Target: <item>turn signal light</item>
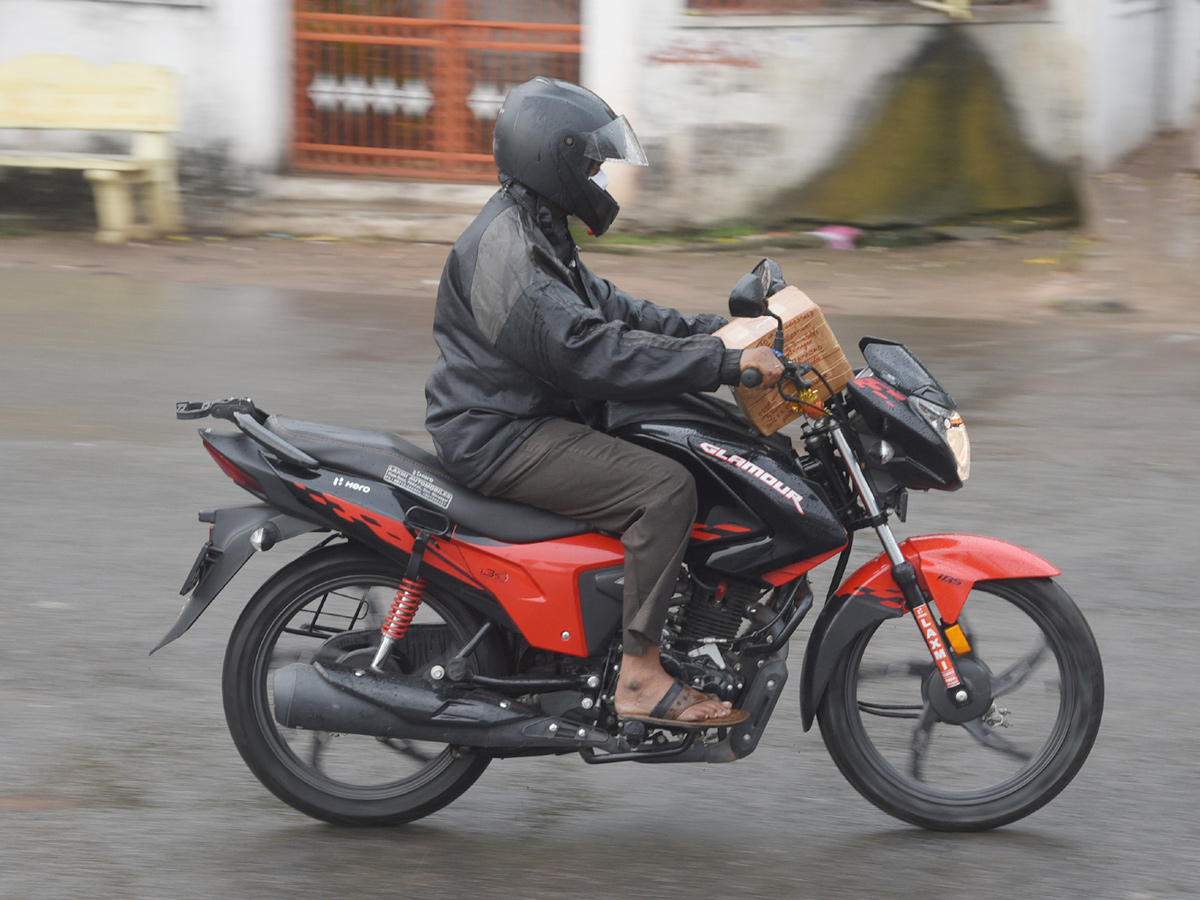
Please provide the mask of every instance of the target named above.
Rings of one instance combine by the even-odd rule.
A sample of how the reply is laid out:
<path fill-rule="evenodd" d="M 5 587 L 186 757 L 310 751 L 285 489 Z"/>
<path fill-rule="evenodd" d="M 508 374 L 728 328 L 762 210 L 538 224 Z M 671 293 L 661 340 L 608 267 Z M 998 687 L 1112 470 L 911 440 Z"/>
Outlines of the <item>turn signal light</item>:
<path fill-rule="evenodd" d="M 969 642 L 961 627 L 957 624 L 953 624 L 945 629 L 945 636 L 956 654 L 960 656 L 967 654 L 972 650 Z"/>

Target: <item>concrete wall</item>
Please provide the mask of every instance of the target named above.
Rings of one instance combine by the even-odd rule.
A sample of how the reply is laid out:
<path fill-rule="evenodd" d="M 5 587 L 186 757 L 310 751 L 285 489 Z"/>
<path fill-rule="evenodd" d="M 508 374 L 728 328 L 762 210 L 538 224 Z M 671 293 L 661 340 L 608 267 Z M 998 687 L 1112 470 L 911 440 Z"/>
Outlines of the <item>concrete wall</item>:
<path fill-rule="evenodd" d="M 651 4 L 619 3 L 621 14 L 614 13 L 612 0 L 584 0 L 585 23 L 589 28 L 583 79 L 631 118 L 653 162 L 650 171 L 626 174 L 613 188 L 626 207 L 626 221 L 653 227 L 680 224 L 705 225 L 725 220 L 758 217 L 782 188 L 797 188 L 832 171 L 888 101 L 905 72 L 943 29 L 953 28 L 983 53 L 1002 86 L 1004 112 L 1028 154 L 1073 171 L 1106 169 L 1161 129 L 1186 126 L 1195 106 L 1200 49 L 1200 0 L 1051 0 L 1046 7 L 978 7 L 971 22 L 952 26 L 946 16 L 900 5 L 884 11 L 752 16 L 686 15 L 684 0 L 664 0 Z"/>
<path fill-rule="evenodd" d="M 758 16 L 685 16 L 683 0 L 641 5 L 639 27 L 632 27 L 628 18 L 609 15 L 610 2 L 585 2 L 585 24 L 591 25 L 588 59 L 613 60 L 608 48 L 622 47 L 619 57 L 638 69 L 635 78 L 586 63 L 583 78 L 603 95 L 634 80 L 642 86 L 638 95 L 623 89 L 626 105 L 613 103 L 630 116 L 655 165 L 633 187 L 618 183 L 628 194 L 630 218 L 651 226 L 680 223 L 697 225 L 757 215 L 783 187 L 799 185 L 831 166 L 888 96 L 888 84 L 947 23 L 945 15 L 901 7 L 888 13 Z M 1062 72 L 1071 65 L 1065 45 L 1048 11 L 984 10 L 973 23 L 957 27 L 970 35 L 1002 76 L 1023 133 L 1033 150 L 1068 164 L 1081 156 L 1079 101 Z"/>
<path fill-rule="evenodd" d="M 799 187 L 833 168 L 880 112 L 897 82 L 937 35 L 952 26 L 983 54 L 1002 85 L 1005 113 L 1029 154 L 1075 170 L 1108 168 L 1160 129 L 1190 127 L 1200 111 L 1200 0 L 1050 0 L 1043 10 L 1018 6 L 980 7 L 969 24 L 949 26 L 944 15 L 901 4 L 879 11 L 756 16 L 686 15 L 684 0 L 583 0 L 583 80 L 629 116 L 653 159 L 650 171 L 611 171 L 614 192 L 626 206 L 625 220 L 652 226 L 703 224 L 754 216 L 784 187 Z M 177 138 L 185 183 L 200 197 L 206 188 L 253 189 L 260 174 L 277 171 L 286 158 L 290 125 L 290 0 L 0 0 L 0 60 L 36 52 L 66 53 L 97 63 L 125 61 L 165 65 L 181 77 L 183 131 Z"/>
<path fill-rule="evenodd" d="M 260 172 L 277 170 L 286 148 L 290 116 L 290 2 L 279 0 L 0 0 L 0 61 L 31 53 L 64 53 L 97 64 L 131 62 L 166 66 L 180 78 L 182 131 L 177 140 L 185 177 L 208 186 L 250 186 Z"/>
<path fill-rule="evenodd" d="M 1157 132 L 1200 128 L 1200 0 L 1055 0 L 1053 7 L 1073 64 L 1072 73 L 1083 123 L 1083 158 L 1087 169 L 1098 172 L 1110 168 Z"/>
<path fill-rule="evenodd" d="M 1087 133 L 1086 155 L 1092 168 L 1105 170 L 1141 144 L 1164 125 L 1163 88 L 1165 5 L 1155 0 L 1109 0 L 1104 6 L 1093 62 L 1093 86 L 1089 99 L 1090 126 Z"/>
<path fill-rule="evenodd" d="M 1168 28 L 1171 39 L 1168 48 L 1170 56 L 1169 81 L 1170 86 L 1167 100 L 1168 126 L 1173 129 L 1200 129 L 1200 0 L 1176 0 L 1172 6 Z"/>

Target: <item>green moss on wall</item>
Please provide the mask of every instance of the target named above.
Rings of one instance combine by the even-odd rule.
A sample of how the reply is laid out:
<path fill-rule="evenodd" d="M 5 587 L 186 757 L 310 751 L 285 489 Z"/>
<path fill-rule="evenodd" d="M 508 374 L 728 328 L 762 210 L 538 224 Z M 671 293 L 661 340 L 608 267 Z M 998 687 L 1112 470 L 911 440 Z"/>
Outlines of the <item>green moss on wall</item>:
<path fill-rule="evenodd" d="M 837 162 L 807 183 L 784 193 L 767 213 L 774 222 L 814 221 L 847 223 L 868 227 L 912 226 L 970 219 L 1010 211 L 1052 211 L 1078 219 L 1078 202 L 1068 169 L 1043 158 L 1024 141 L 996 70 L 960 27 L 942 27 L 905 70 L 890 76 L 884 89 L 889 95 L 865 125 L 837 155 Z"/>

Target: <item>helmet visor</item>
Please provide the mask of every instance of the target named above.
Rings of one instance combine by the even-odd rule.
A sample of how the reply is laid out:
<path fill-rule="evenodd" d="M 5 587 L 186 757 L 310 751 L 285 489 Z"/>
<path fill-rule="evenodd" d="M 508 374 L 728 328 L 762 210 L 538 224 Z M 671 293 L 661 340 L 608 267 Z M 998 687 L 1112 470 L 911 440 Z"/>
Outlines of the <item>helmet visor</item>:
<path fill-rule="evenodd" d="M 625 116 L 621 115 L 601 128 L 586 135 L 584 154 L 587 158 L 600 162 L 615 160 L 638 166 L 647 166 L 648 162 L 644 151 L 637 137 Z"/>

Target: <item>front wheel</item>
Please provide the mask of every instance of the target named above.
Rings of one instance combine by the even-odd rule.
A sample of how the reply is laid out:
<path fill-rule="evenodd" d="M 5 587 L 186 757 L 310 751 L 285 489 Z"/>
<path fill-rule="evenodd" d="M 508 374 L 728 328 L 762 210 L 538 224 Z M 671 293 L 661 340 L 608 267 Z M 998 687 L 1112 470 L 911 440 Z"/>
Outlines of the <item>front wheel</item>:
<path fill-rule="evenodd" d="M 286 728 L 275 721 L 272 677 L 279 668 L 294 663 L 311 663 L 314 659 L 370 665 L 380 641 L 380 626 L 395 595 L 404 570 L 379 556 L 351 544 L 317 550 L 285 567 L 256 593 L 236 624 L 227 649 L 223 675 L 223 700 L 232 738 L 248 766 L 266 787 L 297 810 L 336 824 L 390 826 L 428 815 L 455 799 L 478 779 L 490 759 L 442 744 L 347 734 L 343 735 Z M 459 600 L 428 589 L 405 637 L 395 644 L 388 666 L 406 674 L 420 674 L 453 656 L 476 632 L 480 623 Z M 490 634 L 466 659 L 471 670 L 483 674 L 502 675 L 503 651 Z"/>
<path fill-rule="evenodd" d="M 1097 736 L 1103 704 L 1103 678 L 1098 648 L 1084 617 L 1065 591 L 1048 579 L 1015 579 L 976 583 L 958 619 L 970 648 L 957 659 L 974 692 L 986 690 L 985 707 L 966 721 L 953 722 L 954 715 L 934 692 L 946 690 L 910 615 L 888 620 L 860 634 L 834 671 L 818 713 L 823 740 L 840 770 L 860 793 L 879 808 L 907 822 L 937 831 L 982 831 L 1012 822 L 1037 810 L 1064 789 L 1083 764 Z"/>

